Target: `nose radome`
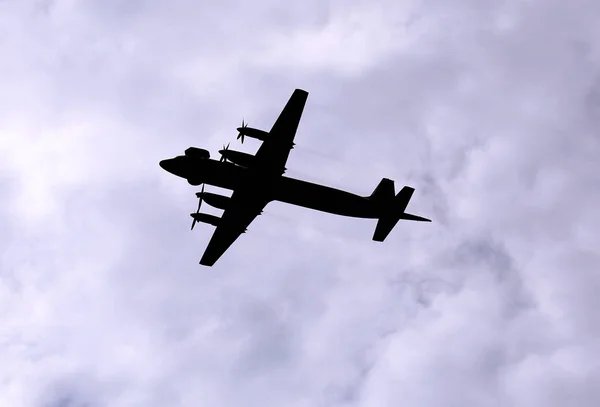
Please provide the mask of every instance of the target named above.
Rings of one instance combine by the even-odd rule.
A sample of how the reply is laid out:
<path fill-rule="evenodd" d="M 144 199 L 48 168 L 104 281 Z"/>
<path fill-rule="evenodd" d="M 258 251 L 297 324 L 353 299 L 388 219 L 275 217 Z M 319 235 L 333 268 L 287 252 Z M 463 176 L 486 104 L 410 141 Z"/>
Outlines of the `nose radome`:
<path fill-rule="evenodd" d="M 176 165 L 175 160 L 173 159 L 164 159 L 159 162 L 159 166 L 166 171 L 170 173 L 174 173 Z"/>
<path fill-rule="evenodd" d="M 170 173 L 179 177 L 186 178 L 188 177 L 189 167 L 187 161 L 182 157 L 174 157 L 176 158 L 167 159 L 160 161 L 159 164 L 161 168 Z"/>

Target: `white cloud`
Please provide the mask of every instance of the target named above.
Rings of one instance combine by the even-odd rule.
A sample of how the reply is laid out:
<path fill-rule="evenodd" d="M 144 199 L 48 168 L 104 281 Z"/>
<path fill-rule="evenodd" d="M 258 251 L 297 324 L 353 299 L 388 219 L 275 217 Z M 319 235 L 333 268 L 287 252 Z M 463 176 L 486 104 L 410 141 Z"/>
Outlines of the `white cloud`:
<path fill-rule="evenodd" d="M 598 404 L 598 255 L 598 111 L 598 8 L 594 2 L 535 2 L 493 6 L 469 1 L 406 3 L 307 3 L 302 7 L 264 3 L 202 6 L 194 2 L 74 2 L 0 2 L 3 56 L 0 70 L 0 167 L 2 171 L 0 294 L 0 406 L 109 405 L 113 406 L 206 405 L 385 405 L 594 406 Z M 339 218 L 275 204 L 250 229 L 211 270 L 196 265 L 213 229 L 206 227 L 189 232 L 189 213 L 195 208 L 194 188 L 159 169 L 158 160 L 181 153 L 189 144 L 214 149 L 232 138 L 242 115 L 253 124 L 268 126 L 294 87 L 306 87 L 311 93 L 289 169 L 366 195 L 384 175 L 417 188 L 410 212 L 434 217 L 434 224 L 399 224 L 384 245 L 370 242 L 375 222 Z M 306 155 L 302 147 L 336 157 L 338 161 Z"/>
<path fill-rule="evenodd" d="M 386 4 L 339 5 L 336 11 L 325 25 L 314 27 L 301 27 L 288 33 L 275 33 L 265 39 L 265 43 L 254 57 L 254 64 L 275 69 L 298 71 L 330 72 L 337 75 L 359 75 L 366 70 L 376 66 L 391 56 L 407 48 L 415 43 L 419 34 L 416 27 L 410 25 L 415 6 L 411 1 L 393 6 Z"/>

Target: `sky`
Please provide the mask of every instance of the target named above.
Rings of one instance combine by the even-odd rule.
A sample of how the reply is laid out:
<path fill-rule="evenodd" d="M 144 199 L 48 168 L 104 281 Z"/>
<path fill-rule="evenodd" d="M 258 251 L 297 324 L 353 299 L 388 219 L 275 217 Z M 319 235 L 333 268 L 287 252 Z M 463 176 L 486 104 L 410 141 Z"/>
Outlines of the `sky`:
<path fill-rule="evenodd" d="M 258 406 L 321 407 L 441 406 L 590 407 L 600 405 L 600 210 L 600 3 L 593 0 L 474 1 L 470 0 L 224 1 L 0 0 L 0 385 L 0 407 Z M 213 268 L 197 264 L 214 228 L 203 224 L 189 230 L 199 188 L 160 169 L 158 161 L 181 154 L 190 146 L 210 149 L 213 158 L 224 143 L 253 154 L 260 142 L 234 140 L 240 121 L 268 130 L 295 87 L 310 93 L 288 165 L 288 175 L 368 195 L 384 176 L 416 189 L 407 211 L 433 219 L 432 223 L 400 222 L 383 244 L 371 240 L 376 221 L 338 217 L 273 202 Z"/>

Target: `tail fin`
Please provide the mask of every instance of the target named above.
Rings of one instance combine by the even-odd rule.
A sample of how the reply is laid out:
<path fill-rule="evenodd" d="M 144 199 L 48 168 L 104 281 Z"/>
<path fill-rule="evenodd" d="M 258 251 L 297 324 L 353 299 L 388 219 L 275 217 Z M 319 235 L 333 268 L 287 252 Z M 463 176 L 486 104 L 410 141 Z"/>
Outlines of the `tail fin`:
<path fill-rule="evenodd" d="M 383 178 L 377 186 L 369 197 L 369 198 L 376 202 L 383 204 L 390 201 L 394 197 L 395 193 L 394 181 L 390 179 Z"/>
<path fill-rule="evenodd" d="M 406 213 L 405 210 L 414 192 L 414 188 L 405 186 L 397 195 L 390 200 L 382 215 L 379 219 L 372 239 L 375 241 L 383 242 L 400 219 L 416 221 L 431 222 L 431 220 L 426 218 Z M 382 184 L 385 179 L 380 182 L 378 189 Z M 392 182 L 392 192 L 393 190 L 393 180 Z M 377 187 L 374 193 L 377 192 Z"/>

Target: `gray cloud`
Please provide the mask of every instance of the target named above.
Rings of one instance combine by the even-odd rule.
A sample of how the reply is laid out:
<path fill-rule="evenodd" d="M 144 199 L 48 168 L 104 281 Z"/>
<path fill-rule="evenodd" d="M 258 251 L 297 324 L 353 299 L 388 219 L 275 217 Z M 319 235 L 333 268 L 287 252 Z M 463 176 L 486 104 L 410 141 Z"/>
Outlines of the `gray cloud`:
<path fill-rule="evenodd" d="M 594 406 L 598 404 L 598 288 L 598 152 L 599 7 L 593 1 L 506 3 L 478 2 L 315 2 L 283 6 L 276 2 L 203 4 L 181 0 L 173 2 L 0 2 L 0 126 L 0 219 L 2 252 L 0 274 L 0 406 L 159 406 L 168 405 L 417 406 Z M 305 87 L 311 94 L 289 164 L 291 174 L 368 195 L 383 176 L 417 188 L 410 210 L 434 218 L 432 225 L 401 223 L 384 244 L 371 243 L 374 222 L 339 218 L 273 203 L 214 269 L 201 269 L 197 263 L 213 229 L 207 227 L 188 233 L 195 200 L 191 186 L 163 172 L 156 163 L 193 145 L 215 149 L 232 138 L 243 115 L 253 126 L 269 128 L 293 88 Z M 253 151 L 250 141 L 239 149 Z"/>

